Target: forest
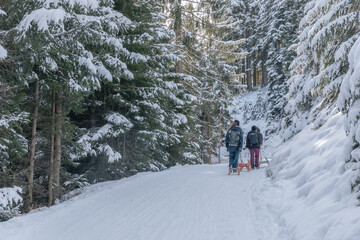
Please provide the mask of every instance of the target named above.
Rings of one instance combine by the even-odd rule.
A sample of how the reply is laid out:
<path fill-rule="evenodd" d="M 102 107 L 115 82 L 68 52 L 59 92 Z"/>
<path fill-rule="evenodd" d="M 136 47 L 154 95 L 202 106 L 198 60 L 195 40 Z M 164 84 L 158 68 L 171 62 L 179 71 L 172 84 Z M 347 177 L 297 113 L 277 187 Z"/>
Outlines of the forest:
<path fill-rule="evenodd" d="M 354 170 L 351 189 L 359 194 L 360 188 L 360 90 L 360 1 L 356 0 L 117 0 L 0 0 L 0 189 L 6 189 L 11 201 L 0 206 L 0 220 L 6 220 L 17 214 L 65 200 L 73 190 L 95 183 L 125 178 L 140 172 L 163 170 L 178 164 L 208 164 L 218 157 L 228 125 L 232 120 L 228 108 L 234 96 L 265 88 L 266 101 L 240 110 L 245 113 L 249 120 L 266 119 L 265 138 L 278 134 L 285 143 L 311 123 L 320 128 L 331 113 L 340 112 L 346 116 L 345 126 L 347 138 L 344 162 L 351 163 Z M 21 197 L 15 201 L 11 191 L 19 193 Z"/>

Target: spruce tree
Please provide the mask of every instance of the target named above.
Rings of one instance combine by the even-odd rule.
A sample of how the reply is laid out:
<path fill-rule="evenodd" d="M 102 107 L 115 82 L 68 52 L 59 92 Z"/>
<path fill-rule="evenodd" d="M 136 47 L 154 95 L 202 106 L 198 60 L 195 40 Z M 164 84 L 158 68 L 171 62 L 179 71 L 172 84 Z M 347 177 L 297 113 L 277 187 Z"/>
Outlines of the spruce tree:
<path fill-rule="evenodd" d="M 0 10 L 0 130 L 1 134 L 0 139 L 0 187 L 11 187 L 15 185 L 19 186 L 23 184 L 23 180 L 21 175 L 19 175 L 17 171 L 21 171 L 25 169 L 24 163 L 23 159 L 27 152 L 27 142 L 24 136 L 23 124 L 28 123 L 28 113 L 20 108 L 20 104 L 24 96 L 21 90 L 21 86 L 17 80 L 16 82 L 16 75 L 14 71 L 15 58 L 11 55 L 14 49 L 10 39 L 12 26 L 7 24 L 8 13 L 8 6 L 9 2 L 5 1 L 0 6 L 5 10 Z"/>
<path fill-rule="evenodd" d="M 22 14 L 26 14 L 16 27 L 17 32 L 13 39 L 21 57 L 18 61 L 18 70 L 17 74 L 24 87 L 27 97 L 24 107 L 32 114 L 32 120 L 31 149 L 38 152 L 30 154 L 29 194 L 31 204 L 32 177 L 34 156 L 39 153 L 43 156 L 39 162 L 52 169 L 44 172 L 50 172 L 49 185 L 49 193 L 55 185 L 54 197 L 59 198 L 61 191 L 61 184 L 64 180 L 61 174 L 62 170 L 62 160 L 70 160 L 71 139 L 75 133 L 76 127 L 65 117 L 71 112 L 81 112 L 83 108 L 79 103 L 86 96 L 96 89 L 99 89 L 103 81 L 112 81 L 112 76 L 109 69 L 114 70 L 114 76 L 130 74 L 120 59 L 130 54 L 123 48 L 121 39 L 117 35 L 129 28 L 131 22 L 121 14 L 111 10 L 112 1 L 94 1 L 90 4 L 82 2 L 77 3 L 66 1 L 38 1 L 28 2 L 16 1 L 12 7 L 27 10 Z M 37 128 L 37 115 L 42 120 Z M 41 106 L 37 111 L 38 105 L 41 101 Z M 10 9 L 14 13 L 18 13 L 14 9 Z M 40 167 L 39 171 L 43 171 Z"/>
<path fill-rule="evenodd" d="M 286 102 L 285 97 L 287 90 L 286 82 L 290 77 L 290 65 L 296 55 L 295 51 L 291 48 L 295 43 L 297 36 L 297 32 L 298 26 L 303 15 L 304 1 L 276 1 L 272 2 L 266 1 L 260 1 L 259 21 L 257 23 L 258 45 L 261 66 L 266 69 L 262 73 L 262 77 L 265 78 L 264 83 L 269 82 L 267 94 L 268 98 L 267 114 L 268 132 L 275 132 L 279 130 L 281 120 L 285 115 L 284 107 Z"/>
<path fill-rule="evenodd" d="M 288 80 L 289 92 L 287 96 L 288 103 L 286 107 L 287 115 L 284 127 L 287 128 L 284 137 L 288 138 L 299 131 L 310 122 L 315 121 L 315 127 L 320 127 L 327 116 L 324 112 L 329 113 L 334 109 L 339 92 L 340 86 L 349 67 L 347 56 L 351 47 L 355 42 L 358 31 L 358 24 L 359 6 L 358 1 L 350 1 L 344 0 L 332 1 L 310 1 L 305 8 L 305 15 L 300 24 L 301 33 L 299 36 L 299 42 L 296 49 L 298 55 L 292 64 L 292 77 Z"/>
<path fill-rule="evenodd" d="M 178 51 L 170 41 L 176 37 L 174 33 L 165 26 L 166 16 L 161 13 L 162 8 L 158 1 L 115 1 L 115 9 L 122 12 L 134 23 L 134 27 L 122 35 L 124 41 L 123 45 L 128 50 L 129 54 L 125 60 L 130 74 L 126 76 L 121 76 L 118 82 L 107 82 L 101 85 L 100 89 L 86 99 L 89 109 L 82 115 L 74 116 L 74 119 L 80 119 L 87 118 L 92 120 L 82 125 L 90 130 L 78 140 L 86 148 L 81 157 L 75 160 L 80 163 L 79 171 L 85 171 L 90 178 L 95 181 L 100 181 L 128 176 L 137 172 L 151 170 L 156 171 L 164 169 L 178 162 L 196 161 L 194 157 L 186 158 L 194 154 L 184 154 L 194 152 L 194 148 L 185 136 L 189 128 L 186 116 L 191 102 L 188 98 L 188 93 L 183 84 L 185 77 L 181 74 L 176 73 L 176 64 L 179 60 Z"/>

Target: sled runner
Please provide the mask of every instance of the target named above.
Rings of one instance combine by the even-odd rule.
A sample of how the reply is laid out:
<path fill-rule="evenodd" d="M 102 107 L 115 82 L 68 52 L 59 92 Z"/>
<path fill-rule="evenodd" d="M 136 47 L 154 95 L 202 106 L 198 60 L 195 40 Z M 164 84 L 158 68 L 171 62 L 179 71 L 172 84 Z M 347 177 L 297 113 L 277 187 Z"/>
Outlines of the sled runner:
<path fill-rule="evenodd" d="M 264 157 L 264 161 L 261 157 L 259 162 L 259 166 L 260 168 L 261 164 L 268 164 L 269 166 L 269 162 L 270 162 L 268 158 L 266 157 Z"/>
<path fill-rule="evenodd" d="M 239 168 L 237 168 L 229 167 L 229 171 L 228 175 L 229 175 L 233 172 L 235 171 L 235 174 L 236 172 L 239 176 L 240 173 Z"/>

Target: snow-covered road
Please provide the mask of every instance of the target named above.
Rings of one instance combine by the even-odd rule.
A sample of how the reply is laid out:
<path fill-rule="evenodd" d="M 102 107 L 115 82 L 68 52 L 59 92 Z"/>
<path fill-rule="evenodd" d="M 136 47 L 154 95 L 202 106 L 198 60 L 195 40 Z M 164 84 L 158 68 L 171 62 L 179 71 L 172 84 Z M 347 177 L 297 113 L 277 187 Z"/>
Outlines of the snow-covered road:
<path fill-rule="evenodd" d="M 150 173 L 144 173 L 122 180 L 94 185 L 90 187 L 82 194 L 68 201 L 53 207 L 12 219 L 8 222 L 0 223 L 0 239 L 13 240 L 137 240 L 230 240 L 236 239 L 259 240 L 291 240 L 284 227 L 276 216 L 279 216 L 274 203 L 281 197 L 281 192 L 267 191 L 270 181 L 265 175 L 265 168 L 248 172 L 244 171 L 239 175 L 227 176 L 227 164 L 217 164 L 215 165 L 177 166 L 162 172 Z"/>

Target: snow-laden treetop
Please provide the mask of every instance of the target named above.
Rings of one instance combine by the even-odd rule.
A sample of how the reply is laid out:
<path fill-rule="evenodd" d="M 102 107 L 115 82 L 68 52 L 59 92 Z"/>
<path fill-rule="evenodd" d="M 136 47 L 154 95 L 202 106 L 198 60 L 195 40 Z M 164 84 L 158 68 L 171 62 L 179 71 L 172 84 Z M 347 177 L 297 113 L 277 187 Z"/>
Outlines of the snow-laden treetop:
<path fill-rule="evenodd" d="M 79 7 L 87 12 L 94 10 L 95 10 L 101 6 L 99 5 L 106 5 L 113 4 L 113 0 L 39 0 L 40 3 L 41 1 L 44 5 L 44 6 L 48 8 L 53 7 L 57 7 L 65 4 L 71 7 L 71 8 L 78 7 Z"/>

